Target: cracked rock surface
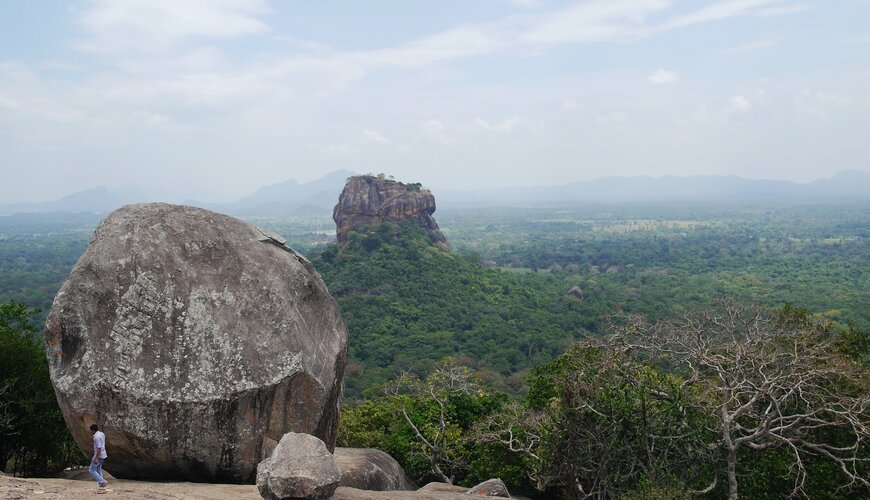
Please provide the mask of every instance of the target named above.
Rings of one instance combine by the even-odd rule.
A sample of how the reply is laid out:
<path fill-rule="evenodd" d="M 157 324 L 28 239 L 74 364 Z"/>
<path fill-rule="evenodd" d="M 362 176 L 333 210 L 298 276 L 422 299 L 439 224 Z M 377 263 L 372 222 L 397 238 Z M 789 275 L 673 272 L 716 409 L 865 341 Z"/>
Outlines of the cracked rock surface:
<path fill-rule="evenodd" d="M 79 447 L 90 457 L 92 446 L 89 424 L 97 423 L 106 435 L 108 456 L 104 468 L 117 477 L 253 483 L 258 463 L 269 455 L 284 434 L 291 431 L 316 435 L 332 450 L 335 444 L 341 381 L 346 360 L 347 332 L 336 305 L 314 267 L 276 236 L 228 216 L 192 207 L 156 203 L 130 205 L 113 212 L 99 225 L 88 247 L 61 288 L 48 315 L 44 335 L 51 376 L 61 410 Z"/>

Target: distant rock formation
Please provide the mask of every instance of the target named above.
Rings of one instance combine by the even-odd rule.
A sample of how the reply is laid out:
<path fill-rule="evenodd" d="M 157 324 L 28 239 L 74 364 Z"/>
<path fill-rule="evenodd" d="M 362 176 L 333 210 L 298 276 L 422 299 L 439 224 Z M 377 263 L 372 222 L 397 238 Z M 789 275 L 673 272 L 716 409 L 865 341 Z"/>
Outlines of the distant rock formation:
<path fill-rule="evenodd" d="M 429 190 L 421 189 L 419 184 L 406 184 L 385 178 L 368 175 L 350 177 L 345 186 L 333 211 L 333 218 L 337 225 L 337 238 L 340 243 L 345 243 L 348 238 L 348 233 L 362 226 L 390 222 L 405 223 L 410 222 L 424 229 L 433 243 L 447 245 L 447 241 L 432 216 L 436 208 L 434 196 Z"/>
<path fill-rule="evenodd" d="M 98 227 L 88 247 L 57 294 L 46 323 L 45 342 L 51 377 L 61 410 L 78 446 L 89 456 L 93 445 L 88 425 L 98 423 L 107 436 L 107 470 L 116 477 L 131 478 L 253 483 L 258 462 L 269 456 L 284 434 L 291 431 L 313 434 L 334 449 L 339 416 L 338 403 L 347 350 L 347 332 L 336 305 L 313 266 L 277 237 L 233 218 L 202 209 L 168 204 L 142 204 L 123 207 L 109 215 Z"/>

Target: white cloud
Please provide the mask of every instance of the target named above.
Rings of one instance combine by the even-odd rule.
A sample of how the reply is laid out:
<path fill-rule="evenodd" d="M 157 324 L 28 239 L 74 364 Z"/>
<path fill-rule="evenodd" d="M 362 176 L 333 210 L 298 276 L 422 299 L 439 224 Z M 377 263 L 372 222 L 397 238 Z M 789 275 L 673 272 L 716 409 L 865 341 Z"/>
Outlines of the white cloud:
<path fill-rule="evenodd" d="M 416 39 L 396 47 L 375 50 L 351 52 L 339 55 L 338 59 L 348 62 L 373 67 L 393 66 L 406 67 L 422 67 L 433 63 L 489 53 L 506 46 L 507 42 L 499 37 L 497 31 L 490 25 L 466 25 Z"/>
<path fill-rule="evenodd" d="M 702 23 L 718 21 L 749 14 L 763 16 L 777 15 L 807 10 L 804 4 L 781 5 L 786 0 L 721 0 L 684 14 L 668 15 L 668 11 L 677 0 L 591 0 L 542 14 L 513 16 L 496 23 L 467 25 L 463 28 L 468 32 L 484 33 L 492 43 L 483 52 L 508 47 L 515 49 L 520 53 L 534 52 L 536 47 L 561 44 L 582 43 L 631 42 L 645 38 L 654 34 Z M 653 14 L 664 20 L 655 22 L 649 21 Z"/>
<path fill-rule="evenodd" d="M 841 43 L 848 45 L 859 45 L 870 44 L 870 35 L 855 35 L 847 37 L 841 39 Z"/>
<path fill-rule="evenodd" d="M 451 145 L 455 144 L 454 139 L 446 133 L 446 127 L 442 121 L 434 119 L 429 119 L 422 123 L 421 124 L 421 128 L 426 136 L 444 145 Z"/>
<path fill-rule="evenodd" d="M 687 14 L 674 17 L 664 22 L 656 27 L 656 31 L 665 31 L 697 24 L 723 20 L 742 15 L 753 13 L 758 14 L 762 8 L 770 6 L 775 4 L 782 3 L 782 0 L 731 0 L 729 1 L 719 1 L 696 10 Z"/>
<path fill-rule="evenodd" d="M 480 131 L 490 131 L 505 134 L 509 134 L 514 132 L 527 122 L 524 118 L 518 116 L 514 116 L 501 121 L 493 123 L 482 118 L 475 119 L 473 123 L 473 128 Z"/>
<path fill-rule="evenodd" d="M 630 123 L 630 119 L 625 113 L 617 111 L 612 111 L 599 115 L 595 117 L 595 122 L 599 124 L 606 125 L 624 126 Z"/>
<path fill-rule="evenodd" d="M 811 8 L 806 4 L 794 4 L 783 6 L 766 8 L 761 10 L 756 13 L 757 16 L 764 17 L 786 15 L 803 12 L 808 10 Z"/>
<path fill-rule="evenodd" d="M 823 105 L 842 108 L 850 106 L 854 104 L 854 100 L 852 98 L 828 92 L 816 92 L 816 96 Z"/>
<path fill-rule="evenodd" d="M 276 56 L 247 65 L 234 64 L 214 47 L 188 47 L 173 51 L 185 42 L 201 38 L 230 38 L 267 33 L 271 28 L 257 17 L 269 11 L 263 0 L 132 0 L 128 1 L 92 0 L 91 6 L 79 19 L 92 38 L 76 42 L 78 48 L 124 56 L 113 60 L 127 75 L 149 73 L 156 79 L 148 82 L 140 77 L 124 83 L 124 74 L 116 74 L 110 93 L 127 96 L 135 102 L 162 94 L 196 105 L 221 105 L 228 99 L 256 99 L 265 94 L 282 100 L 317 98 L 346 90 L 350 84 L 378 70 L 390 68 L 426 68 L 435 64 L 510 50 L 523 54 L 554 44 L 607 42 L 637 40 L 655 32 L 740 14 L 779 0 L 741 0 L 724 4 L 720 2 L 654 27 L 646 19 L 652 14 L 664 14 L 676 0 L 594 0 L 538 15 L 519 15 L 488 23 L 471 23 L 421 37 L 390 47 L 369 50 L 339 51 L 319 42 L 280 35 L 268 39 L 303 47 L 308 53 L 301 56 Z M 661 70 L 649 77 L 651 82 L 662 84 L 676 82 L 677 74 Z"/>
<path fill-rule="evenodd" d="M 664 85 L 676 83 L 679 79 L 679 75 L 675 72 L 663 69 L 659 69 L 647 77 L 647 80 L 651 83 L 658 85 Z"/>
<path fill-rule="evenodd" d="M 510 3 L 516 6 L 527 8 L 540 6 L 540 5 L 544 4 L 544 0 L 506 0 Z"/>
<path fill-rule="evenodd" d="M 170 123 L 170 119 L 166 116 L 160 113 L 156 113 L 147 111 L 135 111 L 130 115 L 133 120 L 147 125 L 160 126 L 165 125 Z"/>
<path fill-rule="evenodd" d="M 438 120 L 430 119 L 425 122 L 421 125 L 422 129 L 427 133 L 431 135 L 438 135 L 442 133 L 444 129 L 444 126 L 442 122 Z"/>
<path fill-rule="evenodd" d="M 374 143 L 384 145 L 390 144 L 390 141 L 379 133 L 373 130 L 368 129 L 364 129 L 361 133 L 362 137 L 367 140 Z"/>
<path fill-rule="evenodd" d="M 855 100 L 849 97 L 834 93 L 825 91 L 816 91 L 809 89 L 804 89 L 793 96 L 792 108 L 796 116 L 804 119 L 819 120 L 823 120 L 827 121 L 837 114 L 845 110 L 859 105 Z"/>
<path fill-rule="evenodd" d="M 332 47 L 327 44 L 314 40 L 304 39 L 286 35 L 274 35 L 271 39 L 297 47 L 304 50 L 319 52 L 330 50 Z"/>
<path fill-rule="evenodd" d="M 644 24 L 646 17 L 652 13 L 665 9 L 672 4 L 673 0 L 594 0 L 569 7 L 532 20 L 530 27 L 517 38 L 520 43 L 537 44 L 549 44 L 618 41 L 636 39 L 646 31 Z"/>
<path fill-rule="evenodd" d="M 15 110 L 20 109 L 21 106 L 13 99 L 9 96 L 0 94 L 0 108 L 5 108 L 9 110 Z"/>
<path fill-rule="evenodd" d="M 78 19 L 80 25 L 90 36 L 74 42 L 73 47 L 85 51 L 111 54 L 134 53 L 159 53 L 169 51 L 184 41 L 197 37 L 217 39 L 265 34 L 270 30 L 269 26 L 256 17 L 269 12 L 268 5 L 262 0 L 91 0 L 90 5 Z"/>
<path fill-rule="evenodd" d="M 337 155 L 344 156 L 358 153 L 357 150 L 351 146 L 339 144 L 340 145 L 333 145 L 323 146 L 315 145 L 314 147 L 317 151 L 331 155 Z"/>
<path fill-rule="evenodd" d="M 718 51 L 719 54 L 728 55 L 764 50 L 778 46 L 780 43 L 779 39 L 768 38 L 754 41 L 739 45 L 726 48 Z"/>
<path fill-rule="evenodd" d="M 728 111 L 734 113 L 739 113 L 746 112 L 750 111 L 753 107 L 753 105 L 747 98 L 742 95 L 737 95 L 730 98 L 728 104 Z"/>
<path fill-rule="evenodd" d="M 51 67 L 9 42 L 18 63 L 0 63 L 0 163 L 22 170 L 55 163 L 70 172 L 93 164 L 94 176 L 68 174 L 56 178 L 86 184 L 118 171 L 118 177 L 147 179 L 184 177 L 178 185 L 204 185 L 222 194 L 258 186 L 267 171 L 274 181 L 315 174 L 296 165 L 356 169 L 361 155 L 372 154 L 388 169 L 449 163 L 465 169 L 476 155 L 493 165 L 509 165 L 520 173 L 530 164 L 562 165 L 564 158 L 590 154 L 600 165 L 637 165 L 644 156 L 659 151 L 663 170 L 668 165 L 696 165 L 701 162 L 669 160 L 686 149 L 676 139 L 689 135 L 699 146 L 697 159 L 710 156 L 730 115 L 748 131 L 767 126 L 794 140 L 769 143 L 785 151 L 800 150 L 814 133 L 840 146 L 866 128 L 870 100 L 859 50 L 848 50 L 836 61 L 787 57 L 794 48 L 784 43 L 782 65 L 735 65 L 724 83 L 714 75 L 698 81 L 694 60 L 649 58 L 658 44 L 634 43 L 662 32 L 744 16 L 740 21 L 684 31 L 666 43 L 697 43 L 699 50 L 713 51 L 727 44 L 722 37 L 758 29 L 776 35 L 793 31 L 796 17 L 750 19 L 798 10 L 801 5 L 789 1 L 637 0 L 550 2 L 496 21 L 461 24 L 428 34 L 412 31 L 425 23 L 404 26 L 407 37 L 380 46 L 367 44 L 399 34 L 373 38 L 365 30 L 331 38 L 329 22 L 296 32 L 294 22 L 282 33 L 279 22 L 287 16 L 267 17 L 266 1 L 82 0 L 77 47 L 95 52 L 69 57 L 76 67 Z M 626 56 L 603 65 L 586 61 L 584 52 L 570 44 L 633 43 L 616 49 Z M 844 25 L 820 42 L 819 54 L 837 50 L 836 43 L 867 43 L 867 36 Z M 739 54 L 778 46 L 779 39 L 734 38 L 731 43 L 748 42 L 721 50 L 720 54 Z M 848 143 L 853 155 L 838 164 L 852 166 L 868 154 L 860 138 Z M 652 84 L 679 82 L 692 74 L 685 92 L 663 92 Z M 828 127 L 789 131 L 797 116 L 814 124 L 824 116 Z M 771 78 L 767 100 L 753 91 L 763 75 Z M 237 174 L 239 164 L 252 165 L 244 177 Z M 545 54 L 535 62 L 521 58 L 527 54 Z M 859 69 L 845 72 L 841 59 Z M 16 188 L 7 187 L 0 194 L 15 195 Z M 794 97 L 804 87 L 813 92 Z M 480 19 L 477 10 L 465 19 Z M 276 2 L 274 8 L 294 10 Z M 414 154 L 402 153 L 406 143 Z"/>
<path fill-rule="evenodd" d="M 577 100 L 573 100 L 562 101 L 561 109 L 564 111 L 573 111 L 581 108 L 581 104 Z"/>

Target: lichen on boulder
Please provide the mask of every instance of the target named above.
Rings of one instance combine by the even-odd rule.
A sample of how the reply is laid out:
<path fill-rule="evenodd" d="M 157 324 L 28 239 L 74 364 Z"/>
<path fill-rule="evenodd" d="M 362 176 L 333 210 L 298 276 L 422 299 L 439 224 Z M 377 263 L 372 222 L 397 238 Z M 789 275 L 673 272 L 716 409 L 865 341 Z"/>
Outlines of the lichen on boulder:
<path fill-rule="evenodd" d="M 313 266 L 274 235 L 227 216 L 197 208 L 165 204 L 144 204 L 125 206 L 109 215 L 98 227 L 88 247 L 57 294 L 46 323 L 45 340 L 51 378 L 61 410 L 77 444 L 87 454 L 91 450 L 90 424 L 96 422 L 106 434 L 108 456 L 105 468 L 117 477 L 130 478 L 253 483 L 258 462 L 269 455 L 284 434 L 291 431 L 313 434 L 334 449 L 339 415 L 338 404 L 347 348 L 347 332 L 336 305 Z"/>

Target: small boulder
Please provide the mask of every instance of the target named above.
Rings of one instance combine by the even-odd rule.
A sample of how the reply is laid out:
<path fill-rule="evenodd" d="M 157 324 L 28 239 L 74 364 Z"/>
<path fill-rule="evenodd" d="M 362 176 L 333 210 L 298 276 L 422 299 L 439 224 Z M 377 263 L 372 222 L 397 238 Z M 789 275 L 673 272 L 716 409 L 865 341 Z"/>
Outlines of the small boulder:
<path fill-rule="evenodd" d="M 271 500 L 298 499 L 322 499 L 331 497 L 338 486 L 341 475 L 333 456 L 327 449 L 323 441 L 311 435 L 291 432 L 283 436 L 270 457 L 260 463 L 257 468 L 256 484 L 262 497 Z"/>
<path fill-rule="evenodd" d="M 576 286 L 572 286 L 568 293 L 568 295 L 576 297 L 578 299 L 583 300 L 584 296 L 582 291 L 579 287 L 575 285 Z"/>
<path fill-rule="evenodd" d="M 340 485 L 362 490 L 377 491 L 409 491 L 415 488 L 404 471 L 395 459 L 385 452 L 375 449 L 343 448 L 339 447 L 335 449 L 334 457 L 340 471 L 341 476 Z"/>
<path fill-rule="evenodd" d="M 420 493 L 433 493 L 437 494 L 444 493 L 450 493 L 460 495 L 466 493 L 469 489 L 463 487 L 440 482 L 431 482 L 416 490 Z"/>
<path fill-rule="evenodd" d="M 497 478 L 482 482 L 470 489 L 466 493 L 467 495 L 487 497 L 494 497 L 511 498 L 507 488 L 503 481 Z"/>

